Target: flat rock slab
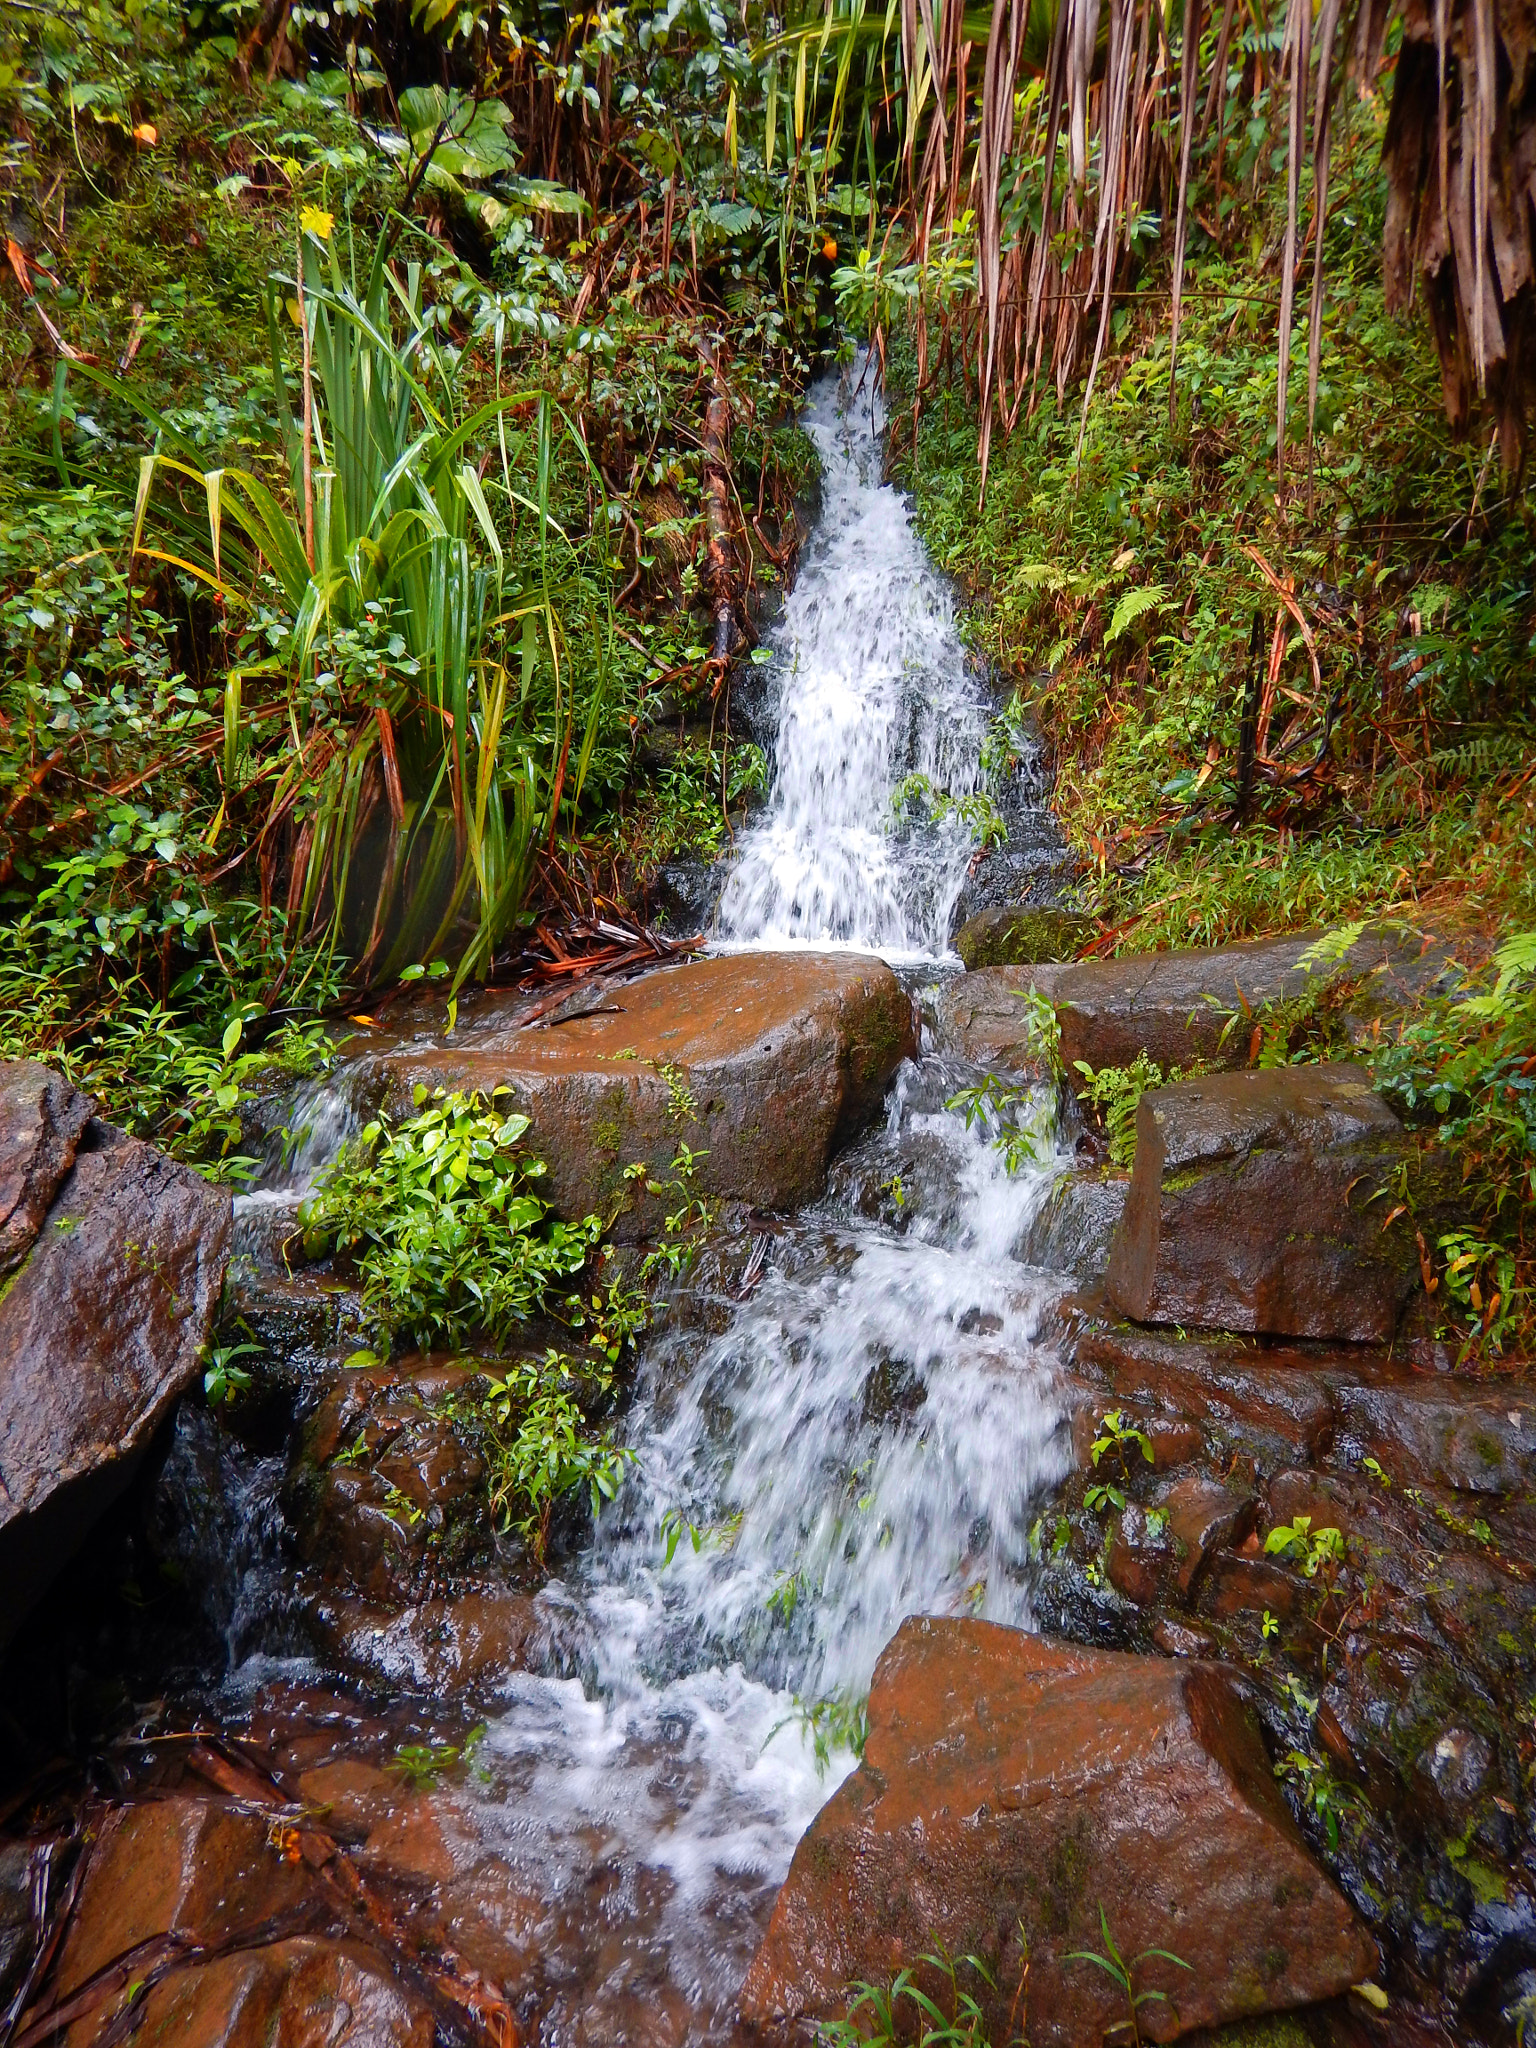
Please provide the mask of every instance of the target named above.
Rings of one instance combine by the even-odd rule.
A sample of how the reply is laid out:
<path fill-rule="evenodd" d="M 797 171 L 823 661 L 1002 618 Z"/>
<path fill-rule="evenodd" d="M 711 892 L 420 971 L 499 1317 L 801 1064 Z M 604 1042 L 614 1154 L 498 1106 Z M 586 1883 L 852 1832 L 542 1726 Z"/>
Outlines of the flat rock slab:
<path fill-rule="evenodd" d="M 730 955 L 666 967 L 606 992 L 602 1007 L 543 1028 L 498 1021 L 494 1005 L 449 1043 L 401 1046 L 380 1058 L 386 1109 L 408 1114 L 417 1085 L 487 1092 L 503 1086 L 532 1121 L 531 1145 L 547 1161 L 547 1196 L 562 1215 L 602 1214 L 620 1238 L 647 1235 L 667 1209 L 680 1206 L 676 1188 L 649 1198 L 624 1168 L 643 1161 L 654 1183 L 667 1182 L 680 1141 L 701 1154 L 694 1190 L 772 1211 L 793 1208 L 822 1194 L 831 1152 L 871 1118 L 896 1067 L 915 1047 L 912 1005 L 885 963 L 860 955 L 787 952 Z"/>
<path fill-rule="evenodd" d="M 16 1268 L 32 1244 L 62 1180 L 73 1163 L 78 1142 L 92 1114 L 92 1103 L 66 1080 L 36 1061 L 0 1062 L 0 1278 Z"/>
<path fill-rule="evenodd" d="M 1057 1009 L 1065 1068 L 1071 1076 L 1079 1059 L 1095 1069 L 1128 1065 L 1143 1051 L 1164 1070 L 1201 1060 L 1235 1067 L 1248 1062 L 1251 1033 L 1245 1012 L 1301 994 L 1313 977 L 1298 964 L 1322 934 L 1312 933 L 1206 949 L 1183 949 L 1056 965 L 992 967 L 954 979 L 937 1004 L 937 1033 L 941 1046 L 983 1065 L 1035 1071 L 1027 1030 L 1029 995 L 1043 995 Z M 1378 931 L 1364 933 L 1339 964 L 1363 983 L 1356 1002 L 1361 1018 L 1380 1014 L 1423 993 L 1446 965 L 1445 949 Z M 1240 1019 L 1223 1040 L 1223 1032 L 1233 1011 Z"/>
<path fill-rule="evenodd" d="M 1427 1199 L 1434 1195 L 1415 1148 L 1362 1070 L 1344 1064 L 1214 1074 L 1145 1093 L 1136 1112 L 1137 1147 L 1129 1197 L 1111 1247 L 1105 1288 L 1112 1305 L 1136 1321 L 1364 1343 L 1389 1341 L 1420 1276 L 1416 1247 L 1395 1186 L 1405 1173 Z"/>
<path fill-rule="evenodd" d="M 1306 1850 L 1281 1801 L 1256 1726 L 1227 1677 L 1211 1664 L 1081 1650 L 980 1621 L 908 1619 L 884 1653 L 874 1675 L 864 1762 L 827 1803 L 800 1844 L 740 1998 L 743 2018 L 761 2023 L 840 2014 L 855 1980 L 883 1983 L 937 1945 L 987 1962 L 998 1989 L 983 1996 L 994 2041 L 1024 2029 L 1013 2004 L 1028 1942 L 1028 2037 L 1036 2048 L 1080 2048 L 1110 2037 L 1126 2006 L 1105 1973 L 1069 1953 L 1103 1948 L 1100 1908 L 1123 1955 L 1165 1947 L 1192 1967 L 1146 1962 L 1137 1985 L 1168 1994 L 1140 2008 L 1144 2037 L 1161 2043 L 1190 2030 L 1325 1999 L 1376 1972 L 1375 1944 Z"/>
<path fill-rule="evenodd" d="M 155 1429 L 198 1372 L 223 1278 L 231 1234 L 230 1193 L 110 1126 L 92 1122 L 25 1262 L 0 1300 L 0 1641 L 128 1480 Z"/>

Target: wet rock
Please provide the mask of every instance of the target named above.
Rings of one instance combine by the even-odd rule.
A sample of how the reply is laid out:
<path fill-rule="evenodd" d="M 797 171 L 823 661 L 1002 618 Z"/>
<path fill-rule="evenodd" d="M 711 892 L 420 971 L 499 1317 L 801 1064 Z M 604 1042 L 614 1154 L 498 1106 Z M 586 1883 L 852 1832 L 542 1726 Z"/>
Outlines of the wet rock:
<path fill-rule="evenodd" d="M 72 1166 L 78 1142 L 92 1114 L 92 1103 L 63 1078 L 36 1061 L 0 1062 L 0 1279 L 13 1270 L 29 1251 L 63 1178 Z"/>
<path fill-rule="evenodd" d="M 360 2048 L 432 2048 L 434 2027 L 431 2009 L 400 1984 L 379 1955 L 353 1943 L 323 1937 L 336 1915 L 307 1860 L 282 1854 L 272 1841 L 269 1817 L 183 1795 L 114 1810 L 102 1823 L 60 1957 L 57 1992 L 65 2000 L 122 1957 L 138 1964 L 107 1985 L 102 1999 L 63 2037 L 69 2048 L 89 2048 L 134 1975 L 143 1978 L 175 1942 L 187 1959 L 151 1987 L 135 2032 L 136 2041 L 188 2048 L 254 2048 L 273 2041 L 351 2043 Z"/>
<path fill-rule="evenodd" d="M 1068 965 L 1045 964 L 1029 968 L 991 968 L 955 977 L 940 992 L 934 1008 L 933 1029 L 937 1049 L 984 1068 L 998 1069 L 1036 1079 L 1046 1078 L 1048 1070 L 1034 1025 L 1035 1007 L 1030 998 L 1037 995 L 1054 1002 L 1059 985 L 1074 970 Z"/>
<path fill-rule="evenodd" d="M 193 1172 L 107 1125 L 90 1124 L 26 1262 L 0 1299 L 0 1641 L 11 1629 L 129 1479 L 151 1436 L 197 1373 L 223 1277 L 230 1235 L 230 1196 Z"/>
<path fill-rule="evenodd" d="M 1102 1277 L 1116 1229 L 1123 1214 L 1130 1187 L 1129 1177 L 1113 1173 L 1089 1171 L 1068 1173 L 1058 1181 L 1030 1225 L 1017 1255 L 1027 1263 L 1070 1275 L 1086 1284 Z"/>
<path fill-rule="evenodd" d="M 1180 1337 L 1123 1327 L 1113 1329 L 1089 1328 L 1077 1335 L 1073 1349 L 1075 1372 L 1098 1376 L 1115 1395 L 1195 1419 L 1226 1449 L 1244 1451 L 1263 1466 L 1276 1467 L 1319 1452 L 1333 1435 L 1335 1411 L 1327 1377 L 1320 1367 L 1298 1356 L 1259 1351 L 1238 1339 L 1197 1336 Z"/>
<path fill-rule="evenodd" d="M 1166 1514 L 1178 1558 L 1174 1580 L 1182 1597 L 1192 1597 L 1202 1573 L 1216 1553 L 1239 1544 L 1254 1524 L 1258 1503 L 1252 1494 L 1234 1490 L 1207 1474 L 1195 1472 L 1178 1479 L 1159 1495 L 1159 1505 Z"/>
<path fill-rule="evenodd" d="M 982 910 L 967 920 L 954 935 L 953 946 L 969 971 L 1022 964 L 1057 963 L 1074 959 L 1078 950 L 1097 928 L 1093 920 L 1064 910 L 1009 907 Z"/>
<path fill-rule="evenodd" d="M 1431 1202 L 1433 1178 L 1393 1114 L 1358 1067 L 1329 1065 L 1213 1075 L 1146 1093 L 1138 1106 L 1136 1159 L 1127 1207 L 1111 1248 L 1105 1287 L 1111 1302 L 1133 1320 L 1366 1343 L 1389 1341 L 1421 1275 L 1408 1216 L 1382 1226 L 1396 1198 L 1393 1183 L 1405 1173 Z"/>
<path fill-rule="evenodd" d="M 1205 1438 L 1199 1426 L 1187 1417 L 1161 1414 L 1148 1409 L 1120 1408 L 1124 1426 L 1140 1430 L 1152 1454 L 1149 1461 L 1134 1446 L 1127 1451 L 1131 1467 L 1165 1473 L 1204 1455 Z M 1105 1402 L 1085 1387 L 1082 1400 L 1073 1406 L 1072 1429 L 1074 1456 L 1079 1468 L 1091 1464 L 1093 1444 L 1102 1437 Z M 1058 1399 L 1067 1397 L 1072 1390 L 1064 1381 L 1057 1380 Z M 1113 1472 L 1116 1462 L 1112 1454 L 1104 1471 Z"/>
<path fill-rule="evenodd" d="M 1417 1759 L 1416 1771 L 1430 1788 L 1443 1820 L 1452 1826 L 1463 1821 L 1487 1783 L 1495 1748 L 1482 1733 L 1454 1726 L 1439 1734 Z"/>
<path fill-rule="evenodd" d="M 1437 1375 L 1431 1379 L 1336 1385 L 1333 1396 L 1341 1426 L 1401 1484 L 1442 1485 L 1470 1493 L 1503 1495 L 1528 1487 L 1536 1476 L 1536 1406 L 1525 1383 L 1474 1381 Z"/>
<path fill-rule="evenodd" d="M 379 1060 L 388 1108 L 407 1113 L 417 1085 L 488 1091 L 505 1086 L 534 1124 L 529 1145 L 548 1162 L 548 1198 L 563 1215 L 604 1214 L 620 1238 L 644 1237 L 679 1198 L 671 1164 L 682 1141 L 700 1154 L 695 1191 L 772 1210 L 796 1207 L 822 1194 L 831 1152 L 868 1122 L 899 1062 L 915 1048 L 911 1003 L 884 964 L 857 956 L 784 952 L 697 960 L 660 969 L 610 990 L 603 1005 L 549 1028 L 520 1028 L 491 1000 L 447 1043 L 398 1046 Z M 643 1160 L 659 1193 L 624 1175 L 626 1167 Z"/>
<path fill-rule="evenodd" d="M 1209 1664 L 1078 1650 L 985 1623 L 932 1619 L 906 1622 L 876 1667 L 864 1763 L 829 1801 L 800 1845 L 740 1999 L 744 2018 L 762 2021 L 837 2013 L 852 1980 L 882 1981 L 936 1943 L 984 1958 L 999 1987 L 986 2001 L 994 2038 L 1004 2038 L 1023 1961 L 1016 1926 L 1028 1941 L 1028 2032 L 1038 2048 L 1082 2048 L 1124 2018 L 1124 2003 L 1099 1969 L 1067 1960 L 1070 1950 L 1101 1947 L 1100 1906 L 1123 1953 L 1164 1946 L 1193 1967 L 1146 1964 L 1142 1985 L 1167 1992 L 1168 2003 L 1142 2006 L 1141 2024 L 1151 2040 L 1330 1996 L 1375 1972 L 1375 1945 L 1305 1850 L 1279 1798 L 1257 1731 L 1228 1679 Z"/>
<path fill-rule="evenodd" d="M 272 1943 L 174 1972 L 149 1991 L 133 2039 L 149 2048 L 266 2048 L 269 2043 L 299 2048 L 431 2048 L 440 2037 L 431 2008 L 397 1980 L 378 1956 L 356 1942 L 301 1938 Z M 92 2034 L 78 2029 L 65 2038 L 72 2048 L 84 2048 Z"/>
<path fill-rule="evenodd" d="M 476 1394 L 483 1392 L 484 1375 L 457 1361 L 407 1359 L 385 1366 L 343 1369 L 304 1428 L 282 1500 L 302 1559 L 375 1601 L 407 1600 L 426 1564 L 436 1572 L 458 1570 L 493 1547 L 486 1465 L 476 1427 Z"/>
<path fill-rule="evenodd" d="M 327 1588 L 304 1607 L 307 1629 L 322 1657 L 388 1688 L 442 1698 L 465 1694 L 482 1700 L 496 1697 L 520 1671 L 545 1668 L 555 1651 L 558 1617 L 531 1596 L 492 1582 L 425 1599 L 404 1607 L 376 1605 Z"/>
<path fill-rule="evenodd" d="M 1248 1012 L 1303 994 L 1314 976 L 1298 964 L 1319 933 L 1205 949 L 1182 949 L 1031 969 L 996 967 L 956 980 L 940 1006 L 940 1043 L 981 1063 L 1030 1068 L 1026 1027 L 1030 992 L 1042 994 L 1057 1008 L 1066 1072 L 1080 1059 L 1094 1069 L 1130 1065 L 1141 1051 L 1164 1069 L 1204 1061 L 1236 1067 L 1249 1059 Z M 1363 1026 L 1425 993 L 1448 962 L 1444 948 L 1377 928 L 1362 935 L 1339 965 L 1360 987 L 1350 1006 Z M 1241 1021 L 1222 1039 L 1234 1011 Z M 1336 970 L 1326 967 L 1316 975 L 1325 980 Z"/>

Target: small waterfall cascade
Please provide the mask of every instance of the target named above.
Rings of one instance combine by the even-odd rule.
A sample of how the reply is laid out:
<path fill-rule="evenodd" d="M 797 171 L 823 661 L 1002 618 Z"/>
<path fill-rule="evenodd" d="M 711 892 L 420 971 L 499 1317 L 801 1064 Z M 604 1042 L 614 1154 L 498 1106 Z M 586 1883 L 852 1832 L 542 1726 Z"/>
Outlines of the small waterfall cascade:
<path fill-rule="evenodd" d="M 822 457 L 822 511 L 803 551 L 796 581 L 773 637 L 780 713 L 770 794 L 761 818 L 744 834 L 719 904 L 720 939 L 741 946 L 848 945 L 899 958 L 940 958 L 947 952 L 950 921 L 976 845 L 962 814 L 928 804 L 919 776 L 936 797 L 962 800 L 982 788 L 980 753 L 990 717 L 984 691 L 957 633 L 951 589 L 929 561 L 901 494 L 881 480 L 882 407 L 870 358 L 861 351 L 846 375 L 825 377 L 812 392 L 802 421 Z"/>

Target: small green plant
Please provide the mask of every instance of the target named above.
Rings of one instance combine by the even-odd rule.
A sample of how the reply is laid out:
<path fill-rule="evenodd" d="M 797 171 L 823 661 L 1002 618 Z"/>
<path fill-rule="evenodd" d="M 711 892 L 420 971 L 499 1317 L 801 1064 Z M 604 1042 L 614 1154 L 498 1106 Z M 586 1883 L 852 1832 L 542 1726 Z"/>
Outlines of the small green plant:
<path fill-rule="evenodd" d="M 480 1724 L 459 1743 L 435 1742 L 420 1744 L 403 1744 L 396 1751 L 386 1767 L 392 1774 L 399 1776 L 411 1791 L 431 1790 L 442 1775 L 459 1763 L 471 1761 L 488 1732 L 487 1724 Z"/>
<path fill-rule="evenodd" d="M 936 789 L 927 774 L 915 772 L 907 775 L 894 792 L 891 800 L 893 817 L 899 824 L 925 814 L 935 825 L 943 825 L 953 817 L 965 828 L 979 849 L 984 850 L 1007 840 L 1007 827 L 992 797 L 984 790 L 953 794 Z"/>
<path fill-rule="evenodd" d="M 1104 1907 L 1100 1904 L 1099 1913 L 1104 1951 L 1072 1951 L 1065 1960 L 1085 1961 L 1104 1971 L 1120 1989 L 1127 2002 L 1127 2019 L 1117 2023 L 1113 2031 L 1128 2034 L 1134 2048 L 1139 2048 L 1142 2040 L 1139 2018 L 1141 2008 L 1148 2003 L 1167 2003 L 1167 1993 L 1155 1988 L 1137 1988 L 1138 1973 L 1148 1961 L 1163 1960 L 1187 1971 L 1193 1967 L 1166 1949 L 1147 1948 L 1128 1961 L 1122 1957 L 1113 1939 Z"/>
<path fill-rule="evenodd" d="M 586 1493 L 593 1517 L 616 1495 L 635 1454 L 630 1447 L 615 1443 L 612 1427 L 595 1428 L 588 1418 L 582 1397 L 588 1406 L 610 1394 L 613 1376 L 596 1361 L 574 1361 L 551 1349 L 541 1361 L 523 1361 L 490 1381 L 481 1412 L 488 1443 L 489 1489 L 492 1510 L 504 1527 L 516 1528 L 541 1565 L 545 1560 L 552 1514 L 557 1504 L 571 1494 Z"/>
<path fill-rule="evenodd" d="M 819 1776 L 824 1776 L 837 1749 L 849 1750 L 856 1758 L 862 1758 L 868 1733 L 868 1697 L 840 1688 L 831 1694 L 809 1701 L 794 1696 L 792 1714 L 776 1724 L 767 1737 L 767 1743 L 786 1726 L 799 1725 L 803 1739 L 810 1738 Z"/>
<path fill-rule="evenodd" d="M 995 1980 L 985 1964 L 972 1954 L 953 1959 L 941 1946 L 919 1957 L 916 1966 L 903 1968 L 887 1987 L 861 1981 L 850 1987 L 852 1996 L 845 2018 L 816 2025 L 818 2048 L 990 2048 L 985 2014 L 974 1992 L 960 1985 L 959 1971 L 971 1971 L 988 1991 L 995 1991 Z M 918 1971 L 948 1982 L 948 2011 L 918 1983 Z M 1007 2048 L 1028 2048 L 1021 2038 Z M 912 2007 L 910 2018 L 902 2011 L 903 2005 Z"/>
<path fill-rule="evenodd" d="M 546 1303 L 553 1287 L 584 1269 L 601 1228 L 596 1216 L 574 1225 L 559 1221 L 530 1189 L 545 1169 L 518 1149 L 529 1119 L 462 1093 L 416 1088 L 416 1114 L 396 1126 L 378 1117 L 342 1153 L 298 1212 L 305 1250 L 311 1257 L 333 1249 L 354 1256 L 362 1276 L 364 1304 L 379 1328 L 383 1351 L 398 1334 L 426 1348 L 484 1337 L 501 1343 Z M 579 1316 L 579 1298 L 568 1305 Z"/>
<path fill-rule="evenodd" d="M 1265 1541 L 1265 1553 L 1295 1564 L 1307 1578 L 1315 1578 L 1325 1569 L 1331 1573 L 1344 1561 L 1345 1545 L 1341 1531 L 1335 1527 L 1322 1527 L 1313 1532 L 1311 1516 L 1299 1514 L 1292 1523 L 1280 1525 L 1271 1530 Z"/>
<path fill-rule="evenodd" d="M 1126 1505 L 1126 1496 L 1122 1488 L 1110 1482 L 1102 1481 L 1090 1486 L 1085 1492 L 1084 1504 L 1090 1513 L 1101 1514 L 1109 1510 L 1123 1511 Z"/>
<path fill-rule="evenodd" d="M 1075 1086 L 1079 1102 L 1097 1111 L 1107 1135 L 1111 1160 L 1125 1171 L 1133 1166 L 1136 1144 L 1136 1116 L 1142 1094 L 1172 1082 L 1194 1077 L 1204 1070 L 1204 1062 L 1164 1070 L 1142 1049 L 1128 1066 L 1093 1069 L 1085 1060 L 1074 1061 L 1074 1069 L 1082 1078 Z"/>
<path fill-rule="evenodd" d="M 241 1356 L 261 1354 L 263 1347 L 251 1341 L 210 1347 L 207 1356 L 208 1361 L 204 1376 L 205 1397 L 211 1406 L 218 1406 L 232 1400 L 250 1386 L 251 1374 L 233 1362 Z"/>
<path fill-rule="evenodd" d="M 945 1109 L 962 1115 L 967 1131 L 979 1123 L 992 1146 L 1002 1154 L 1009 1176 L 1015 1175 L 1027 1164 L 1038 1163 L 1043 1145 L 1049 1141 L 1044 1119 L 1050 1114 L 1048 1105 L 1042 1105 L 1038 1090 L 1009 1082 L 995 1074 L 988 1074 L 981 1082 L 946 1099 Z"/>
<path fill-rule="evenodd" d="M 1106 1455 L 1114 1455 L 1118 1460 L 1122 1475 L 1129 1476 L 1129 1459 L 1131 1451 L 1138 1451 L 1147 1464 L 1154 1464 L 1154 1451 L 1149 1437 L 1118 1409 L 1105 1412 L 1099 1423 L 1100 1434 L 1091 1446 L 1092 1463 L 1096 1469 Z"/>
<path fill-rule="evenodd" d="M 1330 1853 L 1337 1853 L 1341 1838 L 1341 1824 L 1361 1819 L 1368 1810 L 1364 1797 L 1358 1790 L 1339 1780 L 1325 1763 L 1293 1748 L 1273 1767 L 1275 1776 L 1292 1787 L 1302 1805 L 1312 1814 L 1323 1829 Z"/>

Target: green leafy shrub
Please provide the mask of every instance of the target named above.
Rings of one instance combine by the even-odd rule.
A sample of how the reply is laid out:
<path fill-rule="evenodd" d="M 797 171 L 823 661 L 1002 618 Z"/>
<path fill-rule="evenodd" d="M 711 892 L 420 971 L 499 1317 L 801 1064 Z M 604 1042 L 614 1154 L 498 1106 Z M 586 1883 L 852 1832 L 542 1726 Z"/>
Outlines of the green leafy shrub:
<path fill-rule="evenodd" d="M 481 1410 L 489 1455 L 489 1492 L 492 1511 L 504 1526 L 517 1528 L 542 1564 L 546 1554 L 551 1516 L 558 1502 L 571 1494 L 586 1493 L 594 1518 L 604 1502 L 613 1499 L 635 1454 L 629 1447 L 615 1444 L 611 1427 L 594 1429 L 584 1406 L 612 1393 L 612 1371 L 602 1363 L 577 1362 L 552 1349 L 542 1360 L 520 1362 L 492 1381 Z"/>
<path fill-rule="evenodd" d="M 529 1187 L 544 1174 L 543 1164 L 517 1150 L 529 1120 L 468 1095 L 416 1088 L 416 1114 L 396 1126 L 380 1116 L 347 1146 L 298 1213 L 306 1254 L 340 1251 L 355 1259 L 362 1276 L 364 1302 L 387 1342 L 401 1336 L 421 1346 L 457 1346 L 478 1338 L 501 1344 L 544 1305 L 552 1289 L 583 1271 L 601 1230 L 596 1216 L 571 1225 L 558 1220 Z"/>

